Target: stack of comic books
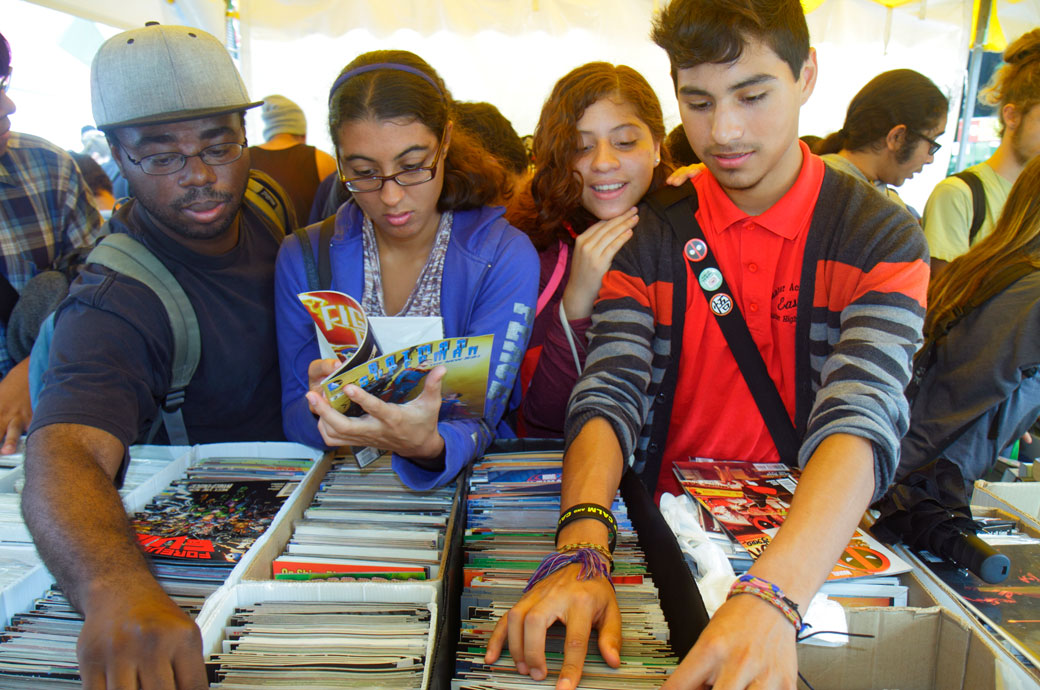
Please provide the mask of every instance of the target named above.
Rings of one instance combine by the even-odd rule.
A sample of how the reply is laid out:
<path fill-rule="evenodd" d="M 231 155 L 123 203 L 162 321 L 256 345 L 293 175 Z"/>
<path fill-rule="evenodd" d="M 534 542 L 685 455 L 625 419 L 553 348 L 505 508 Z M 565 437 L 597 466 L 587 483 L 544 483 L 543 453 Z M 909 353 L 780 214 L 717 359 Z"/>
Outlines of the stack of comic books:
<path fill-rule="evenodd" d="M 455 483 L 429 491 L 413 491 L 404 485 L 390 466 L 390 459 L 385 457 L 362 469 L 350 456 L 335 459 L 309 507 L 295 524 L 293 534 L 284 551 L 272 564 L 272 576 L 277 580 L 431 580 L 439 577 L 447 530 L 457 492 Z"/>
<path fill-rule="evenodd" d="M 175 481 L 140 512 L 131 517 L 131 527 L 136 532 L 140 546 L 151 557 L 156 577 L 170 595 L 196 601 L 198 606 L 223 583 L 245 553 L 269 526 L 284 502 L 291 494 L 313 462 L 310 458 L 258 458 L 215 457 L 204 459 L 187 470 L 184 478 Z"/>
<path fill-rule="evenodd" d="M 421 604 L 299 601 L 270 601 L 236 608 L 226 626 L 220 652 L 210 656 L 207 664 L 215 681 L 210 690 L 238 688 L 265 688 L 269 690 L 297 690 L 301 688 L 335 688 L 420 690 L 424 679 L 432 617 L 430 608 Z"/>
<path fill-rule="evenodd" d="M 495 664 L 484 663 L 485 646 L 496 623 L 520 598 L 524 587 L 543 557 L 554 550 L 555 528 L 560 508 L 561 452 L 487 455 L 474 466 L 466 508 L 465 555 L 465 587 L 461 604 L 461 632 L 453 690 L 541 687 L 528 677 L 518 675 L 507 648 Z M 613 579 L 623 622 L 622 663 L 620 669 L 610 669 L 599 656 L 595 633 L 591 638 L 581 683 L 582 688 L 658 688 L 678 661 L 670 649 L 668 627 L 623 500 L 617 496 L 612 507 L 619 524 Z M 545 647 L 550 678 L 554 683 L 562 662 L 564 627 L 555 624 L 547 634 Z"/>
<path fill-rule="evenodd" d="M 31 611 L 14 616 L 0 638 L 0 686 L 8 690 L 42 690 L 81 687 L 76 652 L 76 641 L 83 623 L 82 617 L 74 610 L 60 591 L 51 589 L 35 602 Z"/>
<path fill-rule="evenodd" d="M 763 553 L 784 521 L 797 484 L 798 472 L 781 463 L 699 460 L 674 463 L 674 472 L 684 490 L 698 505 L 701 525 L 726 551 L 735 572 L 742 573 Z M 897 576 L 910 571 L 911 566 L 863 530 L 858 528 L 820 591 L 848 606 L 906 606 L 907 587 L 899 583 Z"/>
<path fill-rule="evenodd" d="M 145 553 L 149 554 L 153 572 L 166 593 L 190 616 L 197 617 L 207 597 L 219 588 L 248 548 L 261 535 L 314 460 L 216 457 L 204 459 L 187 469 L 184 477 L 175 481 L 129 520 Z M 75 646 L 83 620 L 60 592 L 54 588 L 37 601 L 29 613 L 15 615 L 0 639 L 0 688 L 51 688 L 80 687 Z"/>

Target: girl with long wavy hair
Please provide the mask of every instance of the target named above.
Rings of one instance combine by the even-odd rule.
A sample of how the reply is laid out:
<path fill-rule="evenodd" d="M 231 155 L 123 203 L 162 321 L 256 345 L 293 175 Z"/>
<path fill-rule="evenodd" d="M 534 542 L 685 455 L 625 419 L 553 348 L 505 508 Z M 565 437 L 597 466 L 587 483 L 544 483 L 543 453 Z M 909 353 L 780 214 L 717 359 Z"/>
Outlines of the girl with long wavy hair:
<path fill-rule="evenodd" d="M 942 456 L 959 466 L 968 486 L 993 466 L 999 453 L 1024 434 L 1040 416 L 1040 156 L 1025 166 L 1010 192 L 993 231 L 952 263 L 930 284 L 924 332 L 926 344 L 915 362 L 915 370 L 925 371 L 912 402 L 910 428 L 902 443 L 898 479 Z M 927 353 L 934 346 L 934 358 Z"/>
<path fill-rule="evenodd" d="M 541 265 L 537 311 L 530 344 L 521 374 L 524 390 L 520 426 L 522 436 L 562 437 L 568 398 L 584 364 L 592 308 L 604 276 L 616 251 L 631 237 L 638 220 L 635 207 L 647 192 L 662 186 L 671 168 L 662 159 L 662 143 L 666 135 L 659 100 L 647 81 L 631 67 L 594 61 L 573 70 L 558 81 L 542 108 L 533 143 L 535 170 L 528 190 L 520 194 L 509 213 L 512 222 L 528 234 L 539 251 Z"/>
<path fill-rule="evenodd" d="M 528 336 L 528 316 L 536 297 L 537 255 L 526 236 L 507 222 L 502 208 L 489 206 L 502 192 L 506 177 L 499 163 L 460 127 L 455 127 L 455 105 L 443 81 L 426 61 L 409 51 L 387 50 L 364 53 L 346 66 L 335 81 L 329 96 L 329 126 L 342 182 L 353 198 L 338 209 L 327 250 L 332 270 L 331 288 L 356 298 L 369 316 L 438 317 L 445 338 L 494 334 L 484 414 L 481 419 L 441 419 L 443 366 L 426 375 L 420 397 L 403 404 L 385 402 L 352 385 L 344 387 L 347 397 L 366 411 L 361 417 L 347 417 L 333 410 L 314 387 L 337 366 L 336 360 L 320 360 L 314 324 L 297 295 L 309 289 L 300 239 L 290 235 L 282 246 L 276 268 L 276 309 L 283 394 L 284 428 L 289 439 L 317 447 L 364 446 L 393 451 L 393 470 L 413 489 L 425 490 L 448 482 L 488 445 L 496 432 L 512 434 L 499 425 L 514 393 L 515 373 Z M 316 264 L 321 266 L 321 223 L 306 229 Z"/>

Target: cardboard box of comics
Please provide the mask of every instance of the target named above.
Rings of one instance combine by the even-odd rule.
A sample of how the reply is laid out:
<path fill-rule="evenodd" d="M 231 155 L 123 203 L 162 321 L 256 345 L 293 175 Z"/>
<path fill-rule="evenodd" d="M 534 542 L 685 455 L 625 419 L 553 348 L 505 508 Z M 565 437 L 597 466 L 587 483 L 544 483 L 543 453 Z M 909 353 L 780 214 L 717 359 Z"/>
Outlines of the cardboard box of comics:
<path fill-rule="evenodd" d="M 799 671 L 814 689 L 869 690 L 885 689 L 914 690 L 992 690 L 1014 688 L 1036 688 L 1036 682 L 1023 667 L 996 652 L 978 633 L 945 609 L 934 607 L 925 609 L 903 608 L 865 608 L 849 612 L 849 632 L 873 636 L 869 638 L 853 637 L 844 647 L 824 647 L 799 644 Z"/>
<path fill-rule="evenodd" d="M 312 686 L 354 688 L 397 687 L 430 688 L 439 617 L 434 584 L 424 583 L 297 582 L 246 582 L 223 589 L 197 620 L 202 633 L 203 650 L 214 687 L 257 687 L 291 682 L 295 687 Z"/>
<path fill-rule="evenodd" d="M 972 505 L 998 508 L 1006 511 L 1030 524 L 1033 529 L 1040 530 L 1040 482 L 990 482 L 979 480 L 975 482 L 975 487 L 972 497 Z"/>

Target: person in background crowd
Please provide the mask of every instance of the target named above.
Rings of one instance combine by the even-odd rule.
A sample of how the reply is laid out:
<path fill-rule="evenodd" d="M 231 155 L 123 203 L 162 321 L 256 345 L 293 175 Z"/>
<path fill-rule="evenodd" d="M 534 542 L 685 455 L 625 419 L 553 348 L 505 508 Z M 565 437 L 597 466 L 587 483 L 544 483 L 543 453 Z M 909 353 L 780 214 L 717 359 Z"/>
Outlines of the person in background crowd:
<path fill-rule="evenodd" d="M 1027 33 L 1011 43 L 1004 52 L 1004 65 L 995 73 L 989 86 L 980 93 L 980 101 L 994 106 L 998 112 L 1001 140 L 997 149 L 988 160 L 965 169 L 979 180 L 984 194 L 985 212 L 974 238 L 977 242 L 992 232 L 1012 185 L 1028 161 L 1040 154 L 1040 77 L 1040 27 Z M 940 182 L 932 192 L 925 206 L 922 222 L 931 253 L 931 269 L 933 277 L 939 276 L 949 262 L 969 249 L 974 218 L 973 192 L 964 180 L 951 176 Z"/>
<path fill-rule="evenodd" d="M 595 303 L 587 363 L 568 404 L 561 511 L 590 504 L 559 530 L 557 546 L 522 599 L 496 624 L 484 661 L 494 664 L 506 643 L 519 672 L 541 681 L 546 675 L 545 630 L 559 620 L 568 627 L 558 690 L 577 687 L 592 627 L 598 630 L 598 649 L 609 666 L 620 664 L 620 615 L 609 577 L 609 510 L 627 464 L 656 493 L 682 491 L 672 473 L 672 461 L 698 457 L 798 464 L 803 469 L 790 511 L 768 549 L 736 584 L 664 688 L 791 688 L 797 683 L 796 637 L 810 599 L 829 574 L 870 502 L 884 493 L 895 470 L 908 407 L 903 393 L 921 333 L 928 273 L 925 239 L 911 215 L 849 176 L 834 172 L 797 139 L 799 112 L 814 90 L 818 66 L 798 0 L 672 0 L 655 19 L 652 37 L 668 54 L 684 129 L 705 170 L 680 188 L 663 187 L 639 207 L 639 225 L 615 256 Z M 744 373 L 721 328 L 746 326 L 745 343 L 765 374 Z M 771 392 L 760 408 L 748 385 Z"/>
<path fill-rule="evenodd" d="M 950 263 L 930 284 L 924 332 L 927 343 L 935 343 L 935 361 L 928 367 L 911 404 L 910 427 L 903 441 L 898 479 L 941 456 L 958 465 L 969 488 L 995 464 L 999 454 L 1031 427 L 1040 415 L 1040 380 L 1036 368 L 1040 361 L 1040 155 L 1027 163 L 1011 188 L 993 232 Z M 993 286 L 1004 288 L 992 295 Z M 983 294 L 990 297 L 979 303 Z"/>
<path fill-rule="evenodd" d="M 904 203 L 893 188 L 898 187 L 932 161 L 940 146 L 937 140 L 944 132 L 947 120 L 948 100 L 933 82 L 923 75 L 911 69 L 897 69 L 882 73 L 870 80 L 851 100 L 842 128 L 823 139 L 813 149 L 827 164 L 868 184 L 904 207 Z"/>
<path fill-rule="evenodd" d="M 112 182 L 94 158 L 83 154 L 69 151 L 92 194 L 96 205 L 104 219 L 109 218 L 116 201 L 113 195 L 113 187 Z"/>
<path fill-rule="evenodd" d="M 38 274 L 53 270 L 67 271 L 79 260 L 81 251 L 92 246 L 99 235 L 102 221 L 88 188 L 71 157 L 63 150 L 41 138 L 12 131 L 10 117 L 17 110 L 8 93 L 12 77 L 11 52 L 7 40 L 0 34 L 0 231 L 2 238 L 0 257 L 0 377 L 0 435 L 3 439 L 0 454 L 13 453 L 32 416 L 29 392 L 29 351 L 36 332 L 21 332 L 11 318 L 29 281 Z M 9 338 L 25 345 L 10 352 Z"/>
<path fill-rule="evenodd" d="M 421 491 L 448 483 L 489 444 L 496 432 L 512 434 L 501 420 L 508 406 L 518 404 L 514 381 L 529 334 L 537 287 L 537 256 L 528 239 L 505 220 L 503 208 L 487 206 L 501 196 L 507 178 L 503 169 L 464 128 L 455 126 L 454 101 L 434 69 L 414 53 L 393 50 L 364 53 L 346 66 L 330 89 L 329 124 L 342 182 L 353 198 L 336 212 L 331 243 L 327 245 L 332 269 L 331 288 L 356 298 L 369 316 L 440 317 L 444 338 L 495 334 L 483 419 L 440 420 L 442 366 L 427 375 L 420 397 L 404 404 L 386 403 L 351 384 L 344 393 L 367 414 L 349 418 L 334 410 L 315 387 L 340 364 L 335 360 L 321 360 L 314 323 L 297 295 L 309 289 L 301 243 L 296 235 L 288 237 L 279 254 L 275 295 L 283 388 L 282 403 L 287 437 L 315 447 L 364 446 L 393 451 L 392 467 L 407 485 Z M 307 228 L 311 246 L 320 249 L 320 223 Z"/>
<path fill-rule="evenodd" d="M 306 143 L 307 124 L 304 114 L 297 104 L 282 95 L 265 96 L 261 112 L 264 125 L 263 136 L 266 142 L 249 148 L 253 168 L 265 172 L 277 181 L 290 196 L 295 210 L 297 221 L 293 227 L 303 227 L 306 216 L 314 201 L 320 182 L 337 170 L 335 160 L 328 154 Z"/>
<path fill-rule="evenodd" d="M 217 39 L 197 28 L 151 25 L 115 35 L 100 46 L 90 68 L 93 117 L 108 137 L 115 161 L 137 194 L 119 209 L 106 225 L 112 232 L 129 234 L 166 267 L 183 290 L 197 317 L 201 354 L 181 409 L 189 443 L 283 440 L 273 306 L 274 263 L 283 229 L 270 226 L 263 211 L 245 196 L 251 174 L 244 127 L 245 110 L 254 106 L 227 51 Z M 47 369 L 27 442 L 22 510 L 41 557 L 85 620 L 76 648 L 84 689 L 158 687 L 198 690 L 208 687 L 197 626 L 160 588 L 137 544 L 117 489 L 127 468 L 129 445 L 148 437 L 173 378 L 174 330 L 158 295 L 141 282 L 93 263 L 80 272 L 57 313 Z M 288 208 L 272 180 L 268 196 L 282 208 L 281 223 L 288 225 Z"/>
<path fill-rule="evenodd" d="M 659 188 L 670 170 L 667 160 L 662 164 L 662 144 L 665 134 L 660 104 L 652 88 L 639 73 L 627 66 L 594 61 L 573 70 L 558 81 L 544 104 L 534 136 L 535 171 L 530 184 L 510 212 L 511 221 L 527 233 L 540 253 L 539 301 L 531 339 L 522 370 L 524 396 L 521 411 L 521 434 L 536 437 L 562 437 L 568 398 L 584 364 L 592 308 L 604 276 L 616 252 L 629 239 L 638 220 L 634 207 L 648 191 Z"/>
<path fill-rule="evenodd" d="M 505 202 L 513 195 L 514 191 L 523 185 L 526 181 L 529 166 L 527 154 L 523 143 L 510 122 L 494 105 L 486 102 L 460 102 L 455 105 L 459 125 L 469 130 L 480 142 L 485 149 L 497 157 L 505 169 L 509 177 L 507 188 L 508 194 L 498 201 Z"/>
<path fill-rule="evenodd" d="M 668 154 L 668 157 L 675 166 L 689 166 L 698 164 L 701 162 L 691 147 L 681 124 L 678 124 L 667 136 L 664 143 L 664 147 Z"/>

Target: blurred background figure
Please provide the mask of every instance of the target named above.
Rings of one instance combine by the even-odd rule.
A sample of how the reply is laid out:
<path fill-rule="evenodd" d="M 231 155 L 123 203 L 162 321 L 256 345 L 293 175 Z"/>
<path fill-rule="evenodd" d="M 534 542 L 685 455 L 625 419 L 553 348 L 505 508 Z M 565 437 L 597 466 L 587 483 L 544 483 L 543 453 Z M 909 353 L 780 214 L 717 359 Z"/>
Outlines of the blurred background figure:
<path fill-rule="evenodd" d="M 295 228 L 305 224 L 319 185 L 323 179 L 337 170 L 335 160 L 328 154 L 306 144 L 307 125 L 304 113 L 296 103 L 281 95 L 265 96 L 261 114 L 264 125 L 263 135 L 265 143 L 250 147 L 251 167 L 266 173 L 275 179 L 283 188 L 292 200 L 296 215 Z"/>
<path fill-rule="evenodd" d="M 105 173 L 103 169 L 93 157 L 80 153 L 69 151 L 92 194 L 96 205 L 103 218 L 107 220 L 110 216 L 116 200 L 113 193 L 113 184 L 111 180 Z"/>
<path fill-rule="evenodd" d="M 487 151 L 499 159 L 509 175 L 509 191 L 507 198 L 512 195 L 512 191 L 520 188 L 526 183 L 529 167 L 529 159 L 523 142 L 508 119 L 493 104 L 485 102 L 460 102 L 456 104 L 458 124 L 472 133 L 480 142 Z"/>
<path fill-rule="evenodd" d="M 936 140 L 944 133 L 947 121 L 948 99 L 930 79 L 911 69 L 898 69 L 882 73 L 868 82 L 851 100 L 842 128 L 818 142 L 813 151 L 833 168 L 862 180 L 901 205 L 906 206 L 893 188 L 900 186 L 934 160 L 934 155 L 940 147 Z M 921 217 L 913 209 L 909 209 L 916 218 Z"/>
<path fill-rule="evenodd" d="M 682 125 L 678 124 L 667 136 L 664 143 L 664 148 L 668 153 L 671 161 L 675 166 L 679 167 L 692 165 L 701 163 L 699 157 L 695 154 L 690 145 Z"/>

